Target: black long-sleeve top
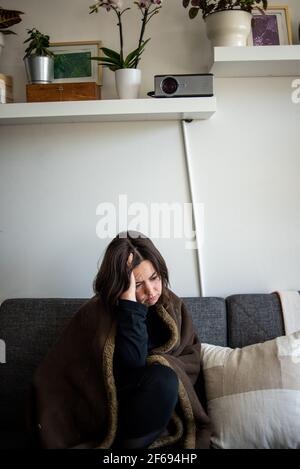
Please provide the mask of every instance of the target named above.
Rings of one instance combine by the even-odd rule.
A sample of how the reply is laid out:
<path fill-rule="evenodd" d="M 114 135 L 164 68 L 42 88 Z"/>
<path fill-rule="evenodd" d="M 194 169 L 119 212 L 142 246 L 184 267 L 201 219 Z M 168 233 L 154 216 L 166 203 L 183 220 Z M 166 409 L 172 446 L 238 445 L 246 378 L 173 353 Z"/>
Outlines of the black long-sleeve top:
<path fill-rule="evenodd" d="M 117 327 L 114 358 L 114 365 L 117 384 L 123 382 L 133 369 L 146 366 L 146 359 L 149 351 L 154 348 L 164 344 L 168 340 L 170 333 L 165 325 L 157 314 L 155 305 L 148 307 L 138 302 L 121 299 L 117 308 Z"/>

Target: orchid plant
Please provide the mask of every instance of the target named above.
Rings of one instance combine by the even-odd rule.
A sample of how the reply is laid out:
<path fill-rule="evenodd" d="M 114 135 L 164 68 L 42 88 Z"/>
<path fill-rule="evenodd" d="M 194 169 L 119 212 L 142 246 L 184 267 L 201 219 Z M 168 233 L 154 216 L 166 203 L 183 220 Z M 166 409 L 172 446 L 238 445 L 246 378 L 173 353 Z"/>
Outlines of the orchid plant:
<path fill-rule="evenodd" d="M 108 12 L 112 11 L 116 14 L 118 21 L 117 25 L 119 29 L 120 41 L 120 52 L 104 47 L 101 48 L 104 55 L 103 57 L 92 57 L 92 59 L 98 61 L 113 71 L 124 68 L 137 68 L 140 59 L 146 45 L 149 42 L 150 38 L 144 40 L 146 26 L 153 16 L 158 13 L 162 5 L 162 0 L 138 0 L 133 2 L 138 8 L 141 13 L 141 26 L 138 44 L 138 47 L 132 51 L 124 58 L 124 41 L 123 32 L 122 17 L 126 11 L 130 10 L 131 7 L 123 8 L 124 0 L 98 0 L 94 5 L 90 6 L 90 13 L 98 13 L 100 8 L 104 8 Z"/>

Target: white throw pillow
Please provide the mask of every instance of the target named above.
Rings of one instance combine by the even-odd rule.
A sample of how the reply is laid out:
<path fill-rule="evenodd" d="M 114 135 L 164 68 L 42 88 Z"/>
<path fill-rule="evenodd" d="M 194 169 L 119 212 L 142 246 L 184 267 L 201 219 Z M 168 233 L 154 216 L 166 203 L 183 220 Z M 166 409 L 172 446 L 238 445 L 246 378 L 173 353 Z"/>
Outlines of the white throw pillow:
<path fill-rule="evenodd" d="M 212 446 L 216 448 L 232 449 L 255 448 L 300 448 L 300 331 L 295 333 L 262 343 L 234 349 L 206 344 L 202 344 L 201 360 L 204 374 L 206 392 L 208 403 L 208 413 L 211 419 L 213 427 Z"/>

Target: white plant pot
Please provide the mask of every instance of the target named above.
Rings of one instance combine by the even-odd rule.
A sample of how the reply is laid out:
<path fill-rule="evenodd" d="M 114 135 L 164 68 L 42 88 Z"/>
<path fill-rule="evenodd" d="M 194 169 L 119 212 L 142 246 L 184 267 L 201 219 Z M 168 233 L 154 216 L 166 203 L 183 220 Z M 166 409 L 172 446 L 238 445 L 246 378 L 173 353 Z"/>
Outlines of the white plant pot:
<path fill-rule="evenodd" d="M 239 10 L 229 10 L 225 11 L 221 11 L 213 13 L 206 17 L 205 21 L 206 25 L 207 36 L 211 41 L 213 46 L 247 46 L 247 42 L 251 29 L 251 24 L 252 14 L 245 11 Z"/>
<path fill-rule="evenodd" d="M 120 69 L 115 71 L 115 77 L 116 89 L 119 99 L 137 99 L 139 96 L 141 81 L 141 69 L 128 68 L 130 69 Z"/>
<path fill-rule="evenodd" d="M 4 34 L 0 32 L 0 56 L 2 51 L 2 50 L 4 46 Z"/>

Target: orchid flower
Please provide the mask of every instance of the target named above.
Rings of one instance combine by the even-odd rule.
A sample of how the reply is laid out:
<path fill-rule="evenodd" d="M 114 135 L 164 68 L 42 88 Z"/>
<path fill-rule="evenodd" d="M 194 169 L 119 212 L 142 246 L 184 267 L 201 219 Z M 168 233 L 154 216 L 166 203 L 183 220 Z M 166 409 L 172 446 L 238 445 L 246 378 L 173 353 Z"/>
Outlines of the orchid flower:
<path fill-rule="evenodd" d="M 98 13 L 99 8 L 105 8 L 108 12 L 112 10 L 117 14 L 120 39 L 120 53 L 107 48 L 101 48 L 105 56 L 103 57 L 92 57 L 93 60 L 97 60 L 110 69 L 114 71 L 121 68 L 136 68 L 139 62 L 145 46 L 150 39 L 144 40 L 144 36 L 147 23 L 151 20 L 154 15 L 158 13 L 162 5 L 162 0 L 137 0 L 133 2 L 140 9 L 142 16 L 142 23 L 138 43 L 138 47 L 134 50 L 124 59 L 124 44 L 123 33 L 122 16 L 126 11 L 130 10 L 131 7 L 123 8 L 124 0 L 97 0 L 95 4 L 90 7 L 90 13 Z"/>

